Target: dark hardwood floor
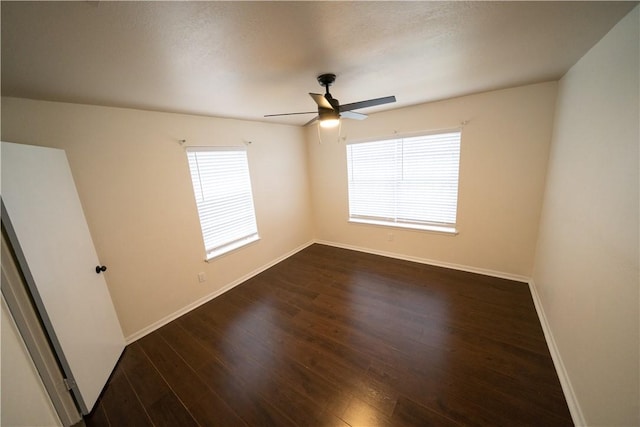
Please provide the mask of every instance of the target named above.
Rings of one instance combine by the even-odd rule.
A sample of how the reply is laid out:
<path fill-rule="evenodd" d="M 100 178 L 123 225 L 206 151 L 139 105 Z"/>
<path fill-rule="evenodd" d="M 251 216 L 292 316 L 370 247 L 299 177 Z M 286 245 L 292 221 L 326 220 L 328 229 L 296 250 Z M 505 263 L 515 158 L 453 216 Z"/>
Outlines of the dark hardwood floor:
<path fill-rule="evenodd" d="M 128 346 L 91 416 L 86 418 L 87 426 L 379 426 L 478 425 L 501 426 L 564 426 L 573 424 L 526 284 L 355 252 L 316 244 L 311 246 L 230 291 Z"/>

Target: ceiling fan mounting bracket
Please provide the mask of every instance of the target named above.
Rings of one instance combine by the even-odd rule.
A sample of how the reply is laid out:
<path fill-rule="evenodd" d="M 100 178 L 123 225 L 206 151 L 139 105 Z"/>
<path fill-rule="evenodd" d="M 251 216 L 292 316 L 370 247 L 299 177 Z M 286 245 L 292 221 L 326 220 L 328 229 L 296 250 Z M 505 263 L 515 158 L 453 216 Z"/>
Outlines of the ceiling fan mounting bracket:
<path fill-rule="evenodd" d="M 326 73 L 328 74 L 322 74 L 317 77 L 317 79 L 320 85 L 327 88 L 335 82 L 336 76 L 337 75 L 330 73 Z"/>

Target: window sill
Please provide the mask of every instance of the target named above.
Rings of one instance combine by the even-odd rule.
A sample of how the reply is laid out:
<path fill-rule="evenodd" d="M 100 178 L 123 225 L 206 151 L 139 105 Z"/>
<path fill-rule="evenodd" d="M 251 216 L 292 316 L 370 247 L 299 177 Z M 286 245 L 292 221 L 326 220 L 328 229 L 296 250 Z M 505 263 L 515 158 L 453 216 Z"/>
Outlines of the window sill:
<path fill-rule="evenodd" d="M 205 260 L 206 262 L 210 262 L 226 254 L 236 250 L 240 248 L 260 240 L 259 235 L 255 234 L 227 245 L 223 247 L 207 253 Z"/>
<path fill-rule="evenodd" d="M 412 224 L 400 223 L 377 220 L 354 218 L 349 218 L 348 222 L 359 224 L 363 224 L 406 229 L 411 230 L 424 231 L 455 236 L 459 234 L 458 230 L 454 227 L 430 225 Z"/>

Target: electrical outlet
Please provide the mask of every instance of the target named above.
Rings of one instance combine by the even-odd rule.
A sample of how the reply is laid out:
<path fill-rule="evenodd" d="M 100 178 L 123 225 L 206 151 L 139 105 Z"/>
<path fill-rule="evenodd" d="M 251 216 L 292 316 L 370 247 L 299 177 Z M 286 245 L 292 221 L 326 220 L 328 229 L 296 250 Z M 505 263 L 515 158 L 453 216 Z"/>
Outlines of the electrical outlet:
<path fill-rule="evenodd" d="M 199 274 L 198 272 L 198 281 L 201 283 L 206 281 L 206 276 L 204 272 L 200 272 Z"/>
<path fill-rule="evenodd" d="M 392 241 L 394 240 L 394 236 L 393 233 L 389 232 L 387 235 L 387 239 L 388 241 Z"/>

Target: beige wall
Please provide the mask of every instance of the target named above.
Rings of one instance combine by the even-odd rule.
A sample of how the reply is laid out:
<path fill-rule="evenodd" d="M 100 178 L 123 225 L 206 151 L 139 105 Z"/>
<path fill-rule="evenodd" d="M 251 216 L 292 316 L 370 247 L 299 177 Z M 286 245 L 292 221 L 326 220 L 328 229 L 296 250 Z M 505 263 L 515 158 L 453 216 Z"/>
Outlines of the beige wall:
<path fill-rule="evenodd" d="M 307 129 L 310 171 L 316 231 L 316 237 L 321 240 L 414 259 L 429 260 L 446 265 L 455 265 L 486 272 L 526 278 L 531 275 L 543 190 L 557 84 L 552 82 L 485 93 L 374 114 L 365 121 L 343 120 L 341 135 L 346 141 L 337 142 L 337 130 L 321 130 L 322 143 L 318 143 L 318 133 L 315 127 Z M 399 134 L 459 127 L 464 120 L 470 122 L 462 129 L 457 236 L 376 226 L 348 223 L 348 207 L 345 142 L 381 137 L 391 137 L 395 131 Z M 393 240 L 388 241 L 390 232 Z"/>
<path fill-rule="evenodd" d="M 226 119 L 8 98 L 2 98 L 2 140 L 65 149 L 101 263 L 108 266 L 106 278 L 125 336 L 132 337 L 166 318 L 221 290 L 312 240 L 312 233 L 305 147 L 301 128 L 296 127 Z M 208 263 L 204 262 L 204 248 L 184 148 L 177 142 L 185 138 L 188 145 L 206 145 L 241 146 L 249 140 L 248 153 L 260 241 Z M 199 284 L 197 275 L 200 271 L 206 273 L 207 281 Z"/>
<path fill-rule="evenodd" d="M 62 426 L 45 388 L 22 338 L 6 304 L 3 296 L 1 302 L 1 381 L 0 391 L 2 395 L 0 424 L 4 426 L 18 427 L 45 426 Z"/>
<path fill-rule="evenodd" d="M 572 68 L 560 81 L 549 167 L 534 275 L 535 285 L 570 383 L 587 425 L 639 425 L 639 282 L 639 113 L 639 16 L 637 7 Z"/>
<path fill-rule="evenodd" d="M 107 280 L 126 337 L 133 337 L 308 243 L 313 239 L 394 255 L 522 278 L 532 277 L 541 306 L 577 405 L 577 421 L 592 425 L 639 425 L 639 214 L 638 6 L 559 81 L 485 93 L 374 114 L 366 122 L 344 121 L 339 142 L 336 131 L 323 131 L 321 144 L 315 126 L 306 129 L 246 121 L 6 98 L 2 99 L 2 140 L 66 149 L 100 261 L 109 266 Z M 468 120 L 463 130 L 457 236 L 348 223 L 345 142 L 456 127 Z M 261 241 L 209 263 L 203 262 L 204 252 L 181 138 L 189 145 L 240 145 L 247 141 L 259 231 Z M 3 305 L 2 360 L 28 361 L 28 357 L 4 356 L 18 342 L 3 332 L 9 322 Z M 205 272 L 208 279 L 203 285 L 197 279 L 198 272 Z"/>

